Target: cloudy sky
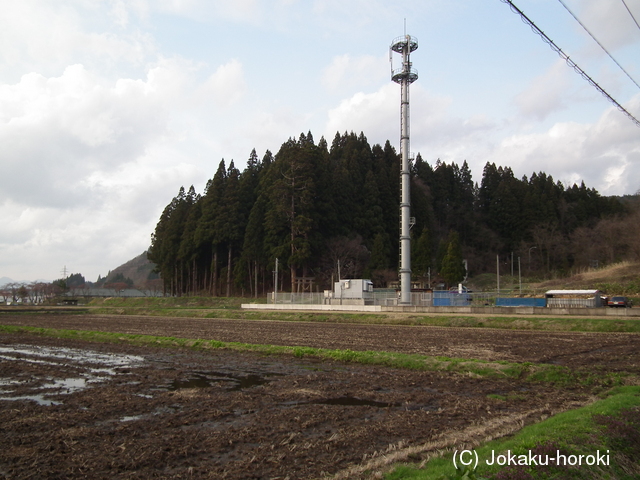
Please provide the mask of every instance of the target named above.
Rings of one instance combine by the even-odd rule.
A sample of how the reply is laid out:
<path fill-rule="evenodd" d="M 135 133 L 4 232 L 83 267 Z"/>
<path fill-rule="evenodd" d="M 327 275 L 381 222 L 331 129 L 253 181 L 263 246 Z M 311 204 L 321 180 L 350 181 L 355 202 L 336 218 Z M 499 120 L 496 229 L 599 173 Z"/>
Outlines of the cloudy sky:
<path fill-rule="evenodd" d="M 374 0 L 19 0 L 0 0 L 0 277 L 27 280 L 60 278 L 63 267 L 91 281 L 146 250 L 161 211 L 183 185 L 201 192 L 222 158 L 242 169 L 253 147 L 261 158 L 267 148 L 275 153 L 288 138 L 310 130 L 317 142 L 323 134 L 330 143 L 336 132 L 363 131 L 371 143 L 399 142 L 400 87 L 390 81 L 389 44 L 405 31 L 418 39 L 419 47 L 411 57 L 420 79 L 411 86 L 411 151 L 429 161 L 468 162 L 477 182 L 487 161 L 512 168 L 518 177 L 540 170 L 567 184 L 583 181 L 604 195 L 635 194 L 640 188 L 640 129 L 570 68 L 500 0 L 405 0 L 401 2 Z M 514 0 L 516 4 L 584 70 L 631 113 L 640 119 L 640 89 L 603 51 L 557 0 Z M 640 20 L 640 0 L 563 0 L 634 80 L 640 83 L 640 29 L 624 5 Z"/>

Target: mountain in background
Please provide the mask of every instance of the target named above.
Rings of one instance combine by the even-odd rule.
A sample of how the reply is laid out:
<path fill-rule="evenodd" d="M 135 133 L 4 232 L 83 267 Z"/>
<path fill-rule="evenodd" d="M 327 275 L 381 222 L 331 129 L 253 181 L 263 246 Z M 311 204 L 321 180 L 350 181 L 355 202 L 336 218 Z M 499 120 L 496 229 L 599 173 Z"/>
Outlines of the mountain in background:
<path fill-rule="evenodd" d="M 153 272 L 156 265 L 147 259 L 146 251 L 109 272 L 107 276 L 103 278 L 99 276 L 95 286 L 102 286 L 106 284 L 122 282 L 134 287 L 143 287 L 147 284 L 148 280 L 158 279 L 159 275 Z M 30 284 L 34 281 L 17 281 L 9 277 L 0 277 L 0 287 L 10 284 Z M 79 273 L 68 276 L 67 280 L 73 280 L 78 277 L 73 285 L 78 286 L 85 283 L 84 277 Z M 37 280 L 34 282 L 51 283 L 51 280 Z"/>
<path fill-rule="evenodd" d="M 9 284 L 15 283 L 20 284 L 42 283 L 48 283 L 52 282 L 50 280 L 38 279 L 34 281 L 30 281 L 24 280 L 17 281 L 9 277 L 0 277 L 0 287 L 3 287 Z"/>
<path fill-rule="evenodd" d="M 98 283 L 107 284 L 124 280 L 129 278 L 133 286 L 144 286 L 148 280 L 159 278 L 158 274 L 153 272 L 156 265 L 147 259 L 147 253 L 146 251 L 141 254 L 112 270 L 108 274 L 104 279 L 99 278 Z"/>

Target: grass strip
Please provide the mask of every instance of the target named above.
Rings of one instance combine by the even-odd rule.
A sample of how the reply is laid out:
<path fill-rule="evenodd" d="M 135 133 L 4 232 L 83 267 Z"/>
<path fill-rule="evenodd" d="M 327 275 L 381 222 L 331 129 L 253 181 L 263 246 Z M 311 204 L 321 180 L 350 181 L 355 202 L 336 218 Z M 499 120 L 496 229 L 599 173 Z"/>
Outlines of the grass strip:
<path fill-rule="evenodd" d="M 629 452 L 623 451 L 630 442 L 628 436 L 638 436 L 636 425 L 621 424 L 618 417 L 623 413 L 633 412 L 636 424 L 640 421 L 640 386 L 624 386 L 610 389 L 603 399 L 584 407 L 558 414 L 539 423 L 525 427 L 512 437 L 492 441 L 475 448 L 479 460 L 477 470 L 464 474 L 453 466 L 453 452 L 448 452 L 443 456 L 430 460 L 421 468 L 404 464 L 399 465 L 384 478 L 388 480 L 432 480 L 469 478 L 522 479 L 570 478 L 593 479 L 607 478 L 614 479 L 639 478 L 629 473 L 628 463 L 637 464 L 637 458 L 629 458 Z M 526 455 L 528 460 L 530 450 L 535 455 L 546 455 L 555 459 L 558 451 L 565 455 L 584 455 L 582 465 L 557 467 L 550 461 L 548 466 L 537 465 L 503 466 L 486 464 L 500 455 L 512 454 L 518 459 L 524 459 L 518 455 Z M 609 465 L 586 465 L 586 457 L 598 453 L 602 454 L 609 453 Z M 606 432 L 602 425 L 607 423 L 616 427 Z M 637 438 L 631 439 L 637 443 L 633 447 L 637 450 L 640 445 Z"/>
<path fill-rule="evenodd" d="M 74 330 L 8 325 L 0 325 L 0 332 L 9 333 L 25 333 L 57 338 L 66 338 L 90 341 L 132 344 L 142 346 L 171 347 L 182 347 L 200 350 L 215 349 L 227 349 L 242 352 L 253 352 L 271 355 L 292 355 L 299 358 L 312 357 L 337 361 L 427 371 L 442 371 L 481 377 L 514 378 L 524 379 L 531 377 L 535 381 L 556 383 L 562 385 L 573 384 L 582 380 L 567 368 L 553 365 L 549 365 L 500 361 L 488 362 L 472 359 L 430 356 L 379 351 L 362 351 L 342 350 L 297 346 L 286 346 L 251 344 L 237 342 L 144 335 L 82 330 Z M 600 379 L 601 382 L 611 382 L 604 374 Z"/>
<path fill-rule="evenodd" d="M 237 305 L 231 302 L 214 307 L 210 306 L 189 306 L 188 301 L 182 306 L 155 306 L 151 303 L 145 306 L 127 302 L 119 302 L 113 305 L 102 302 L 100 306 L 95 306 L 88 309 L 91 314 L 115 315 L 167 316 L 171 317 L 285 321 L 330 323 L 377 324 L 423 326 L 489 328 L 563 332 L 640 333 L 640 318 L 590 318 L 568 317 L 514 317 L 489 315 L 485 316 L 399 314 L 289 311 L 265 311 L 243 310 Z"/>

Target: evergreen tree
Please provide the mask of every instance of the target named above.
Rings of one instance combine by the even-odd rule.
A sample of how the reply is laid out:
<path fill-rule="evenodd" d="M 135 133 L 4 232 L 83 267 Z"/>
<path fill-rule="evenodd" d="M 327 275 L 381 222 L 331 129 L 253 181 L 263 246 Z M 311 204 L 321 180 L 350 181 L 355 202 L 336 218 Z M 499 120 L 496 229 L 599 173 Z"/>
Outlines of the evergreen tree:
<path fill-rule="evenodd" d="M 384 270 L 389 268 L 390 264 L 390 252 L 388 236 L 384 233 L 378 233 L 374 238 L 370 263 L 370 270 Z"/>
<path fill-rule="evenodd" d="M 219 214 L 216 219 L 216 230 L 223 245 L 226 249 L 227 253 L 226 286 L 226 295 L 228 298 L 231 294 L 233 262 L 235 252 L 237 252 L 242 244 L 242 238 L 244 233 L 245 223 L 240 195 L 240 172 L 235 166 L 232 160 L 226 174 L 224 193 L 222 199 L 222 204 L 219 210 Z"/>
<path fill-rule="evenodd" d="M 201 211 L 200 196 L 196 194 L 194 187 L 191 186 L 186 196 L 186 200 L 189 205 L 189 211 L 184 226 L 179 245 L 177 259 L 180 265 L 182 288 L 182 293 L 189 293 L 194 294 L 199 290 L 198 279 L 198 267 L 197 263 L 198 253 L 198 246 L 196 242 L 196 231 L 201 215 Z"/>
<path fill-rule="evenodd" d="M 259 160 L 255 149 L 253 149 L 247 162 L 247 166 L 240 176 L 240 214 L 245 225 L 242 237 L 241 255 L 234 274 L 235 284 L 241 288 L 247 286 L 252 293 L 257 297 L 257 281 L 259 273 L 259 267 L 265 260 L 262 249 L 264 214 L 264 200 L 254 214 L 260 193 L 260 182 L 264 169 L 263 164 Z"/>
<path fill-rule="evenodd" d="M 412 249 L 413 258 L 412 263 L 412 269 L 413 273 L 419 276 L 426 276 L 432 262 L 431 241 L 428 229 L 424 228 L 414 245 Z"/>
<path fill-rule="evenodd" d="M 336 266 L 331 263 L 338 250 L 355 252 L 352 271 L 376 275 L 377 286 L 391 280 L 399 258 L 399 184 L 400 158 L 390 143 L 370 146 L 364 134 L 337 133 L 329 147 L 324 137 L 316 145 L 310 131 L 284 143 L 275 157 L 268 150 L 260 162 L 254 148 L 242 173 L 230 162 L 228 170 L 223 159 L 201 197 L 192 187 L 187 192 L 183 187 L 162 213 L 154 231 L 147 254 L 163 281 L 165 292 L 178 295 L 207 291 L 214 295 L 248 291 L 255 295 L 271 286 L 275 257 L 290 268 L 290 288 L 295 288 L 296 277 L 313 275 L 327 289 Z M 495 254 L 534 247 L 548 268 L 570 268 L 574 262 L 588 262 L 589 255 L 609 259 L 620 258 L 633 250 L 630 242 L 609 248 L 590 249 L 590 254 L 575 251 L 590 238 L 602 237 L 607 225 L 603 218 L 615 223 L 615 215 L 625 215 L 625 208 L 619 199 L 602 197 L 583 183 L 566 188 L 542 171 L 517 180 L 510 168 L 486 163 L 479 188 L 473 181 L 467 162 L 446 164 L 438 160 L 433 167 L 418 154 L 411 169 L 413 232 L 420 234 L 413 243 L 413 270 L 417 276 L 436 265 L 451 284 L 465 276 L 460 265 L 463 247 L 476 272 L 493 271 Z M 440 245 L 433 260 L 433 246 Z M 226 283 L 218 278 L 224 271 Z"/>
<path fill-rule="evenodd" d="M 182 285 L 180 273 L 179 250 L 182 238 L 182 234 L 188 215 L 191 206 L 190 201 L 185 192 L 184 187 L 180 187 L 179 193 L 165 209 L 152 237 L 152 242 L 147 254 L 148 259 L 155 263 L 157 272 L 161 274 L 164 282 L 165 292 L 168 290 L 172 295 L 178 295 L 182 293 L 181 289 Z"/>
<path fill-rule="evenodd" d="M 84 277 L 82 274 L 78 273 L 76 274 L 71 274 L 68 278 L 67 276 L 66 283 L 68 288 L 80 287 L 84 286 L 86 282 Z"/>
<path fill-rule="evenodd" d="M 265 234 L 273 257 L 277 257 L 289 264 L 292 290 L 294 289 L 298 268 L 303 267 L 303 277 L 313 254 L 311 240 L 312 231 L 316 224 L 314 200 L 316 196 L 314 166 L 318 152 L 310 135 L 301 134 L 299 141 L 291 139 L 282 145 L 270 170 L 272 181 L 268 192 L 269 204 L 265 218 Z"/>
<path fill-rule="evenodd" d="M 356 224 L 357 231 L 363 238 L 372 239 L 376 234 L 384 231 L 384 225 L 383 210 L 380 204 L 380 196 L 377 184 L 373 173 L 370 169 L 367 173 L 361 196 L 362 198 L 362 209 Z"/>
<path fill-rule="evenodd" d="M 223 241 L 223 234 L 220 230 L 224 223 L 220 218 L 224 201 L 227 174 L 224 159 L 220 162 L 213 179 L 207 182 L 205 193 L 201 200 L 202 206 L 202 213 L 195 234 L 195 241 L 204 253 L 202 257 L 203 269 L 206 273 L 205 288 L 209 290 L 212 295 L 217 296 L 218 292 L 218 256 L 220 247 Z"/>
<path fill-rule="evenodd" d="M 454 285 L 462 281 L 465 277 L 466 271 L 463 261 L 461 247 L 459 241 L 459 236 L 457 232 L 453 231 L 449 234 L 449 239 L 446 256 L 444 256 L 441 269 L 440 274 L 447 284 L 448 285 Z"/>

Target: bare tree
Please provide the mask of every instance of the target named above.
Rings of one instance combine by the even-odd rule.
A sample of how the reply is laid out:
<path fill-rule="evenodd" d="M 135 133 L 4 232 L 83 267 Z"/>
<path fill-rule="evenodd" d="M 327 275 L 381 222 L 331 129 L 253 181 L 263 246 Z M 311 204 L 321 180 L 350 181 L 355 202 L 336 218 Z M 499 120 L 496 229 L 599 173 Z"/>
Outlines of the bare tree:
<path fill-rule="evenodd" d="M 558 228 L 557 224 L 551 222 L 537 225 L 532 229 L 532 237 L 537 247 L 545 257 L 546 261 L 546 268 L 547 272 L 551 270 L 551 262 L 552 258 L 557 258 L 564 250 L 564 245 L 563 238 Z"/>
<path fill-rule="evenodd" d="M 624 238 L 628 248 L 628 256 L 630 260 L 640 260 L 640 209 L 637 209 L 631 216 L 621 221 L 624 222 L 623 231 Z"/>
<path fill-rule="evenodd" d="M 339 274 L 341 278 L 357 278 L 361 277 L 368 264 L 370 256 L 370 252 L 363 243 L 363 238 L 359 235 L 351 239 L 342 236 L 332 238 L 327 245 L 327 254 L 323 257 L 322 270 L 323 274 L 328 280 L 333 277 L 337 280 Z M 340 271 L 337 270 L 339 264 Z"/>
<path fill-rule="evenodd" d="M 594 229 L 600 256 L 607 263 L 614 263 L 619 260 L 625 249 L 625 234 L 626 222 L 622 222 L 618 219 L 612 218 L 608 218 L 600 221 Z"/>
<path fill-rule="evenodd" d="M 574 266 L 579 268 L 582 267 L 590 267 L 595 260 L 601 261 L 599 253 L 599 242 L 596 233 L 593 229 L 585 227 L 579 227 L 570 235 L 571 249 L 574 253 Z"/>

